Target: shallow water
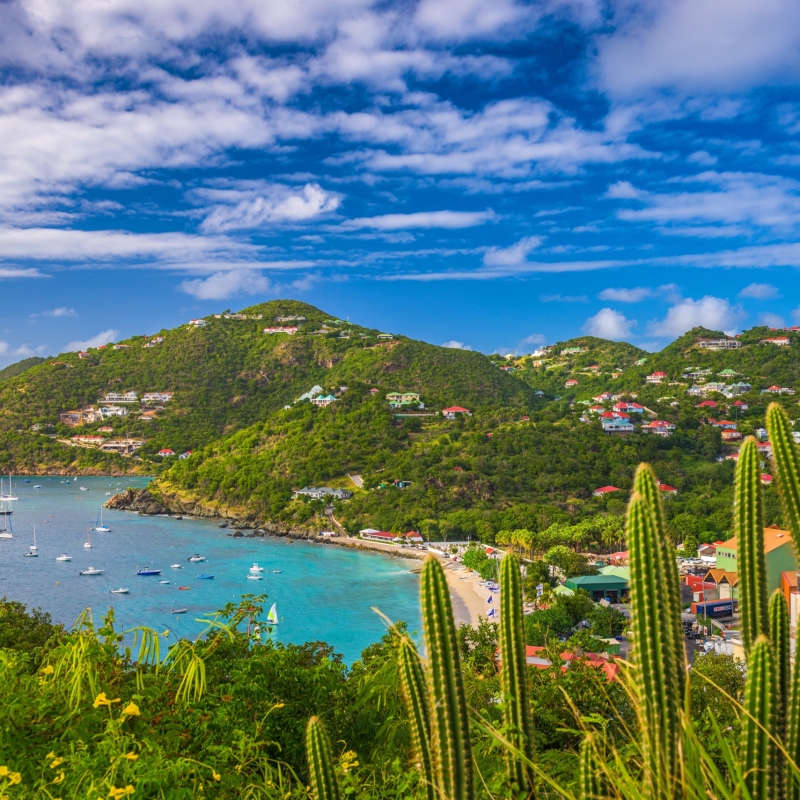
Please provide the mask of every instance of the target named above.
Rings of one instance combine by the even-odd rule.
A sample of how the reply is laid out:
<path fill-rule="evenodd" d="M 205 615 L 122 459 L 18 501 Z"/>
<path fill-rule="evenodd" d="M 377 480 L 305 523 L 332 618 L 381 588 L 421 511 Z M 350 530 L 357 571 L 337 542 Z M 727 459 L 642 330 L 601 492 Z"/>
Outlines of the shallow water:
<path fill-rule="evenodd" d="M 377 607 L 392 620 L 406 620 L 413 631 L 419 629 L 418 576 L 409 571 L 404 560 L 344 548 L 270 538 L 232 538 L 210 521 L 141 516 L 127 512 L 104 510 L 104 521 L 112 530 L 109 534 L 90 531 L 91 549 L 85 549 L 86 527 L 93 528 L 106 493 L 146 485 L 147 479 L 80 478 L 36 477 L 14 477 L 14 495 L 20 499 L 13 504 L 14 540 L 0 540 L 0 594 L 47 611 L 57 621 L 70 626 L 85 608 L 90 607 L 98 624 L 102 613 L 113 605 L 119 627 L 146 625 L 162 631 L 168 627 L 177 636 L 194 638 L 205 626 L 197 620 L 248 594 L 267 594 L 266 608 L 276 601 L 280 623 L 273 637 L 292 644 L 318 639 L 329 643 L 350 662 L 385 632 L 385 624 L 371 608 Z M 255 561 L 264 568 L 262 581 L 247 580 L 249 568 Z M 39 557 L 23 558 L 32 541 L 35 522 Z M 163 570 L 161 576 L 139 577 L 135 572 L 145 566 Z M 104 570 L 103 576 L 80 576 L 79 571 L 91 566 Z M 187 562 L 192 553 L 202 553 L 208 560 L 197 564 Z M 129 595 L 111 595 L 110 589 L 129 587 Z M 72 562 L 55 562 L 61 552 L 72 556 Z M 197 580 L 202 573 L 215 575 L 214 580 Z M 188 608 L 184 615 L 170 614 L 172 609 Z M 181 564 L 182 569 L 170 569 L 173 563 Z"/>

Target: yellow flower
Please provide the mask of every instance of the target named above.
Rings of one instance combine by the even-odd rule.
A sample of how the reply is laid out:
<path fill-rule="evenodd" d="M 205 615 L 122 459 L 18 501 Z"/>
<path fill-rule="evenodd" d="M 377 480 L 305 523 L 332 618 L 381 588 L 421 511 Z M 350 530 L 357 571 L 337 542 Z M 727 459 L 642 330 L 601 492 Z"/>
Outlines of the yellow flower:
<path fill-rule="evenodd" d="M 46 757 L 47 759 L 51 759 L 56 757 L 54 752 L 52 751 L 46 755 Z"/>
<path fill-rule="evenodd" d="M 19 784 L 22 778 L 21 773 L 17 772 L 9 772 L 8 777 L 9 783 L 12 785 Z"/>
<path fill-rule="evenodd" d="M 8 767 L 4 765 L 0 767 L 0 777 L 4 777 L 8 775 L 10 771 Z"/>
<path fill-rule="evenodd" d="M 123 788 L 117 788 L 113 787 L 109 792 L 108 796 L 116 800 L 121 800 L 119 799 L 133 794 L 135 790 L 133 786 L 129 785 Z"/>
<path fill-rule="evenodd" d="M 66 760 L 62 757 L 58 757 L 53 760 L 50 765 L 50 769 L 54 769 L 61 765 Z"/>
<path fill-rule="evenodd" d="M 47 665 L 40 671 L 44 675 L 49 675 L 54 673 L 54 667 L 51 665 Z"/>
<path fill-rule="evenodd" d="M 222 776 L 218 773 L 212 770 L 212 776 L 215 781 L 220 781 Z"/>
<path fill-rule="evenodd" d="M 101 692 L 96 698 L 93 704 L 94 708 L 98 708 L 101 706 L 106 706 L 110 707 L 114 703 L 120 702 L 120 698 L 118 698 L 111 700 L 108 699 L 105 692 Z"/>
<path fill-rule="evenodd" d="M 59 774 L 52 782 L 54 784 L 59 784 L 64 781 L 65 777 L 65 773 L 62 769 Z"/>
<path fill-rule="evenodd" d="M 134 753 L 128 753 L 124 756 L 129 760 L 134 761 L 138 760 L 138 754 Z"/>
<path fill-rule="evenodd" d="M 140 711 L 138 707 L 135 703 L 131 702 L 122 710 L 122 714 L 128 716 L 140 716 Z"/>

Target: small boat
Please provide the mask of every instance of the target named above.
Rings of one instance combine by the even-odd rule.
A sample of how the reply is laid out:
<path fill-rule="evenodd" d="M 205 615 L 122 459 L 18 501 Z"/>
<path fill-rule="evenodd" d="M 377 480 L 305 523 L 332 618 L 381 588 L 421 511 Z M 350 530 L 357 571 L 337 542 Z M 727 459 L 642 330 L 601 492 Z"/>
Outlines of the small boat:
<path fill-rule="evenodd" d="M 144 568 L 146 569 L 140 569 L 135 573 L 139 576 L 153 576 L 161 574 L 162 570 L 158 569 Z"/>
<path fill-rule="evenodd" d="M 80 572 L 80 575 L 85 576 L 91 576 L 102 575 L 105 571 L 101 569 L 96 569 L 90 566 L 89 568 Z"/>
<path fill-rule="evenodd" d="M 201 574 L 196 577 L 199 579 L 205 580 L 209 580 L 214 579 L 214 575 Z"/>
<path fill-rule="evenodd" d="M 280 574 L 282 570 L 276 569 L 272 571 L 274 572 L 272 573 L 276 574 Z"/>
<path fill-rule="evenodd" d="M 206 560 L 205 557 L 198 554 L 195 554 L 189 558 L 188 561 L 194 563 L 200 562 L 204 562 Z"/>
<path fill-rule="evenodd" d="M 247 574 L 247 579 L 252 580 L 262 580 L 262 576 L 257 574 L 249 574 L 248 576 Z"/>
<path fill-rule="evenodd" d="M 111 497 L 112 495 L 112 493 L 110 492 L 106 492 L 105 495 L 107 497 Z"/>
<path fill-rule="evenodd" d="M 100 532 L 110 532 L 111 528 L 105 525 L 103 521 L 103 510 L 102 505 L 96 522 L 95 531 Z"/>
<path fill-rule="evenodd" d="M 87 541 L 83 544 L 84 548 L 89 549 L 92 547 L 90 540 L 89 530 L 88 525 L 86 531 Z"/>
<path fill-rule="evenodd" d="M 29 550 L 23 554 L 25 558 L 26 557 L 38 557 L 38 552 L 37 552 L 33 550 Z"/>
<path fill-rule="evenodd" d="M 25 478 L 24 483 L 26 483 L 26 484 L 31 482 L 30 479 L 26 479 Z"/>
<path fill-rule="evenodd" d="M 259 573 L 264 571 L 264 568 L 259 566 L 256 562 L 250 568 L 250 572 L 255 573 Z"/>
<path fill-rule="evenodd" d="M 183 614 L 187 613 L 188 608 L 181 608 L 179 609 L 171 609 L 170 613 L 175 614 Z"/>
<path fill-rule="evenodd" d="M 190 590 L 191 587 L 187 586 L 181 586 L 177 588 L 180 590 Z"/>
<path fill-rule="evenodd" d="M 277 604 L 274 602 L 267 615 L 267 623 L 271 625 L 275 625 L 279 624 L 277 612 Z"/>
<path fill-rule="evenodd" d="M 161 580 L 157 583 L 162 584 L 168 584 L 171 582 L 168 580 Z"/>
<path fill-rule="evenodd" d="M 8 493 L 5 493 L 2 488 L 2 483 L 0 483 L 0 500 L 8 502 L 13 501 L 17 501 L 19 497 L 13 496 L 12 477 L 13 476 L 9 475 L 9 486 Z"/>
<path fill-rule="evenodd" d="M 110 593 L 117 594 L 129 594 L 130 590 L 127 588 L 117 588 L 119 589 L 110 590 Z"/>
<path fill-rule="evenodd" d="M 34 525 L 34 530 L 33 534 L 34 538 L 34 543 L 29 546 L 29 551 L 23 554 L 26 557 L 38 557 L 38 551 L 36 541 L 36 536 L 35 523 Z"/>
<path fill-rule="evenodd" d="M 81 486 L 79 487 L 80 491 L 87 491 L 89 490 L 88 487 Z"/>
<path fill-rule="evenodd" d="M 36 489 L 40 489 L 42 488 L 41 485 L 34 485 L 33 488 Z"/>
<path fill-rule="evenodd" d="M 54 559 L 58 562 L 67 562 L 72 560 L 72 557 L 66 554 L 63 553 L 58 556 Z"/>
<path fill-rule="evenodd" d="M 0 539 L 13 539 L 13 534 L 12 517 L 13 511 L 10 506 L 10 501 L 3 497 L 2 479 L 0 479 Z"/>
<path fill-rule="evenodd" d="M 178 564 L 173 564 L 169 566 L 173 569 L 181 569 L 182 567 L 182 565 Z"/>

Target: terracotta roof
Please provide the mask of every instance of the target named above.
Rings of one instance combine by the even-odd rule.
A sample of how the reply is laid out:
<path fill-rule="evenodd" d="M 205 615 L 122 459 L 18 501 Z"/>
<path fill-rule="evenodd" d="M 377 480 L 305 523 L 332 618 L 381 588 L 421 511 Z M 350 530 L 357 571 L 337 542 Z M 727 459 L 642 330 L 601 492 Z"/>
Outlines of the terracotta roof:
<path fill-rule="evenodd" d="M 792 538 L 790 532 L 782 529 L 770 527 L 764 529 L 764 552 L 768 553 L 786 544 L 792 542 Z M 737 550 L 737 540 L 735 536 L 728 540 L 719 544 L 720 547 Z"/>
<path fill-rule="evenodd" d="M 704 582 L 710 577 L 715 584 L 719 584 L 723 579 L 732 586 L 736 586 L 738 582 L 738 573 L 734 572 L 728 572 L 722 569 L 710 569 L 704 577 Z"/>

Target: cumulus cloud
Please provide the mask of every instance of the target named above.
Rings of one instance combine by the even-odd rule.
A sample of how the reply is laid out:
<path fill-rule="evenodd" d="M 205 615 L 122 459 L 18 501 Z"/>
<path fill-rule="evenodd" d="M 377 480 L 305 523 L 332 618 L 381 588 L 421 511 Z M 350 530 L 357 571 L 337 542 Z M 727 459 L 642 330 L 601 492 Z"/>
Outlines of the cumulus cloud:
<path fill-rule="evenodd" d="M 603 300 L 630 303 L 636 303 L 654 295 L 651 289 L 643 287 L 636 287 L 634 288 L 608 288 L 601 291 L 598 297 Z"/>
<path fill-rule="evenodd" d="M 219 271 L 207 277 L 183 281 L 179 286 L 180 290 L 201 300 L 219 300 L 242 294 L 250 295 L 268 292 L 272 287 L 271 281 L 259 272 L 244 270 Z"/>
<path fill-rule="evenodd" d="M 55 317 L 71 317 L 76 318 L 80 315 L 73 308 L 59 307 L 54 309 L 41 312 L 42 316 Z"/>
<path fill-rule="evenodd" d="M 389 214 L 373 217 L 364 217 L 345 221 L 340 227 L 351 230 L 369 228 L 384 231 L 433 228 L 454 229 L 466 228 L 481 225 L 495 218 L 494 212 L 490 210 L 478 212 L 462 212 L 446 210 L 442 211 Z"/>
<path fill-rule="evenodd" d="M 777 287 L 767 283 L 760 283 L 754 282 L 745 287 L 738 293 L 738 297 L 742 298 L 763 299 L 772 299 L 780 297 L 780 293 Z"/>
<path fill-rule="evenodd" d="M 759 314 L 757 320 L 757 324 L 777 328 L 785 326 L 786 323 L 784 318 L 777 314 L 769 312 L 764 312 Z"/>
<path fill-rule="evenodd" d="M 445 348 L 464 350 L 471 351 L 473 348 L 463 342 L 455 340 L 449 340 L 451 341 L 444 342 L 441 346 Z"/>
<path fill-rule="evenodd" d="M 495 267 L 499 266 L 504 267 L 515 266 L 520 265 L 526 262 L 528 254 L 538 247 L 544 239 L 538 236 L 529 236 L 522 239 L 515 244 L 505 248 L 492 247 L 484 254 L 483 261 L 485 266 Z"/>
<path fill-rule="evenodd" d="M 650 322 L 648 330 L 653 336 L 676 338 L 695 327 L 703 327 L 714 330 L 722 330 L 728 335 L 733 335 L 746 315 L 741 306 L 732 306 L 728 300 L 712 296 L 705 296 L 697 300 L 686 298 L 681 300 L 670 308 L 663 320 Z"/>
<path fill-rule="evenodd" d="M 0 341 L 0 356 L 15 356 L 28 357 L 41 354 L 47 350 L 47 345 L 41 345 L 34 348 L 27 344 L 23 344 L 15 348 L 14 348 L 5 341 Z"/>
<path fill-rule="evenodd" d="M 95 336 L 83 341 L 78 340 L 70 342 L 64 346 L 64 351 L 68 352 L 79 351 L 84 351 L 90 348 L 95 348 L 116 341 L 120 335 L 120 331 L 116 329 L 108 329 L 99 333 Z"/>
<path fill-rule="evenodd" d="M 582 328 L 583 332 L 590 335 L 613 340 L 624 339 L 631 335 L 631 329 L 637 325 L 637 321 L 628 319 L 621 313 L 610 308 L 603 308 L 598 313 L 586 320 Z"/>

